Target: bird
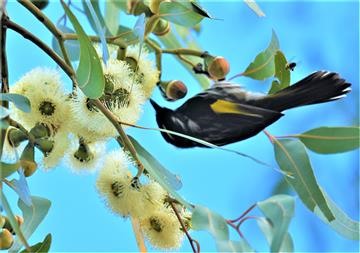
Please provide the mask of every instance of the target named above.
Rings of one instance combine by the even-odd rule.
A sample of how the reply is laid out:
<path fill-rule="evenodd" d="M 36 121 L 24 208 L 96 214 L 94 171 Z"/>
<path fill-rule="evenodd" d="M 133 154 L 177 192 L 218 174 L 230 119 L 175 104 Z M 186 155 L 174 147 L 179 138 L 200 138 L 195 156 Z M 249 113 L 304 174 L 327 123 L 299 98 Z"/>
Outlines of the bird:
<path fill-rule="evenodd" d="M 311 74 L 299 81 L 273 94 L 264 94 L 248 91 L 239 85 L 224 81 L 215 83 L 212 87 L 205 90 L 188 99 L 181 106 L 174 110 L 161 106 L 151 99 L 150 102 L 155 110 L 157 123 L 160 128 L 190 136 L 205 141 L 214 145 L 221 146 L 241 141 L 254 136 L 279 119 L 283 116 L 283 111 L 296 107 L 327 102 L 339 99 L 346 96 L 347 93 L 351 91 L 351 84 L 340 77 L 338 73 L 326 71 L 318 71 Z M 169 143 L 180 148 L 203 147 L 208 147 L 199 142 L 163 131 L 161 133 L 164 139 Z"/>

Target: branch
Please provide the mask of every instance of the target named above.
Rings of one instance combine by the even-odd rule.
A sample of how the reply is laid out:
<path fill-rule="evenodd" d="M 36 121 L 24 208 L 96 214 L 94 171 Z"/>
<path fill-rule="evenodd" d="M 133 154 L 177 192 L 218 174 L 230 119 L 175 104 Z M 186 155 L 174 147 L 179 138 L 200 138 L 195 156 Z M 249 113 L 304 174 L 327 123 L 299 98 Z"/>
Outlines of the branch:
<path fill-rule="evenodd" d="M 72 65 L 69 65 L 53 50 L 37 37 L 19 25 L 9 20 L 8 19 L 5 23 L 5 25 L 9 28 L 20 34 L 25 38 L 29 40 L 39 47 L 41 49 L 55 61 L 72 80 L 74 84 L 75 83 L 76 83 L 75 75 L 74 71 L 71 66 Z"/>
<path fill-rule="evenodd" d="M 0 21 L 0 57 L 1 85 L 1 93 L 6 93 L 9 91 L 8 74 L 7 56 L 6 53 L 6 36 L 7 28 L 4 21 L 9 19 L 8 18 L 6 14 L 5 9 L 3 9 L 1 13 L 2 13 Z M 6 129 L 1 128 L 0 145 L 0 158 L 1 160 L 3 150 L 4 140 L 5 142 Z M 8 101 L 1 101 L 1 106 L 8 108 Z M 8 117 L 4 118 L 7 119 Z"/>
<path fill-rule="evenodd" d="M 188 232 L 184 223 L 181 218 L 179 213 L 175 205 L 173 200 L 170 198 L 169 197 L 168 201 L 170 204 L 180 224 L 188 239 L 194 253 L 199 253 L 200 251 L 200 246 L 199 242 L 192 238 Z"/>
<path fill-rule="evenodd" d="M 96 99 L 97 100 L 91 100 L 96 106 L 106 117 L 114 126 L 118 132 L 122 141 L 122 142 L 125 147 L 131 154 L 133 158 L 137 165 L 138 171 L 138 172 L 134 178 L 135 179 L 140 177 L 144 170 L 144 167 L 137 155 L 137 153 L 131 141 L 126 134 L 123 129 L 120 123 L 118 118 L 102 104 L 100 100 Z"/>

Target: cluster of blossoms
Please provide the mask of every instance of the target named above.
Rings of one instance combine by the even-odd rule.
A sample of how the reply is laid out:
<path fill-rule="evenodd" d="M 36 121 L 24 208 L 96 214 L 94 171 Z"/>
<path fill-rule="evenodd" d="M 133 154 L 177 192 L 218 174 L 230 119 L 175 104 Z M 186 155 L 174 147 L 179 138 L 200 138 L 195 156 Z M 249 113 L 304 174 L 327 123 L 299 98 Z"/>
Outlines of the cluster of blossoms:
<path fill-rule="evenodd" d="M 20 129 L 13 127 L 8 128 L 4 148 L 5 160 L 19 160 L 26 176 L 32 175 L 37 169 L 36 149 L 41 151 L 43 155 L 40 163 L 44 169 L 50 169 L 57 166 L 62 162 L 76 172 L 94 171 L 100 168 L 99 176 L 97 182 L 97 189 L 111 210 L 123 217 L 133 217 L 139 220 L 144 234 L 152 245 L 159 248 L 176 248 L 180 246 L 184 234 L 173 210 L 166 205 L 165 201 L 167 194 L 159 184 L 148 178 L 146 183 L 133 184 L 131 174 L 128 168 L 130 164 L 128 156 L 121 150 L 106 155 L 105 149 L 107 140 L 118 135 L 115 128 L 87 97 L 78 88 L 66 87 L 61 80 L 59 72 L 55 69 L 43 68 L 35 68 L 26 74 L 10 87 L 10 92 L 26 96 L 31 101 L 31 113 L 26 113 L 14 107 L 12 118 L 23 125 L 33 137 L 33 141 Z M 117 59 L 113 48 L 109 47 L 111 57 L 103 66 L 105 85 L 104 93 L 100 100 L 120 121 L 133 124 L 141 117 L 143 103 L 149 98 L 159 79 L 159 72 L 149 58 L 145 48 L 140 50 L 139 45 L 128 47 L 123 61 Z M 184 209 L 179 208 L 179 212 L 182 217 L 188 216 Z"/>

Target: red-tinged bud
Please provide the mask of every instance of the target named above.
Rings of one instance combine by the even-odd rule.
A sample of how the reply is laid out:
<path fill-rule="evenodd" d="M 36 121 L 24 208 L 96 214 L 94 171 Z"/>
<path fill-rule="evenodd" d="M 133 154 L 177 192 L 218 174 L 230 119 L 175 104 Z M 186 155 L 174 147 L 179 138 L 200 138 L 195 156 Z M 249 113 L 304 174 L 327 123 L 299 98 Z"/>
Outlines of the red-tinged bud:
<path fill-rule="evenodd" d="M 41 10 L 45 8 L 45 6 L 46 8 L 49 2 L 49 0 L 31 0 L 31 1 L 37 8 Z"/>
<path fill-rule="evenodd" d="M 24 222 L 24 221 L 23 217 L 19 216 L 20 215 L 15 215 L 15 218 L 19 226 L 21 226 Z"/>
<path fill-rule="evenodd" d="M 158 36 L 162 36 L 165 35 L 170 32 L 171 28 L 170 23 L 168 21 L 161 19 L 160 19 L 156 25 L 153 31 L 153 35 L 154 34 Z"/>
<path fill-rule="evenodd" d="M 224 79 L 229 72 L 230 70 L 230 66 L 228 62 L 224 57 L 218 56 L 214 57 L 212 56 L 208 56 L 206 57 L 205 58 L 205 66 L 206 70 L 209 74 L 212 79 L 216 80 L 220 80 Z"/>
<path fill-rule="evenodd" d="M 177 80 L 171 80 L 173 81 L 162 82 L 161 81 L 159 86 L 165 99 L 166 99 L 169 101 L 175 101 L 182 98 L 186 96 L 187 92 L 187 88 L 185 84 L 181 81 Z"/>
<path fill-rule="evenodd" d="M 2 229 L 0 233 L 0 249 L 3 250 L 9 249 L 12 245 L 14 240 L 13 237 L 13 236 L 10 231 L 6 229 Z"/>
<path fill-rule="evenodd" d="M 29 143 L 24 149 L 20 158 L 20 164 L 21 166 L 24 170 L 24 175 L 27 177 L 31 176 L 36 170 L 37 169 L 37 165 L 34 159 L 34 147 L 33 145 Z"/>

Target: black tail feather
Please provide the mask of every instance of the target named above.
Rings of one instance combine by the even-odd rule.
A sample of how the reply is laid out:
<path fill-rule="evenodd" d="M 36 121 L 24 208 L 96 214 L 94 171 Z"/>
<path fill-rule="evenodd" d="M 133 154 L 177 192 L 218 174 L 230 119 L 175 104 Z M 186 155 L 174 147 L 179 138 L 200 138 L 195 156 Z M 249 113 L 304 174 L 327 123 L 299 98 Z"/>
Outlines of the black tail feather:
<path fill-rule="evenodd" d="M 267 108 L 272 110 L 281 111 L 296 107 L 326 102 L 338 99 L 345 96 L 345 94 L 351 91 L 350 84 L 340 77 L 337 73 L 325 71 L 317 71 L 296 83 L 274 94 L 267 96 L 262 101 Z"/>

